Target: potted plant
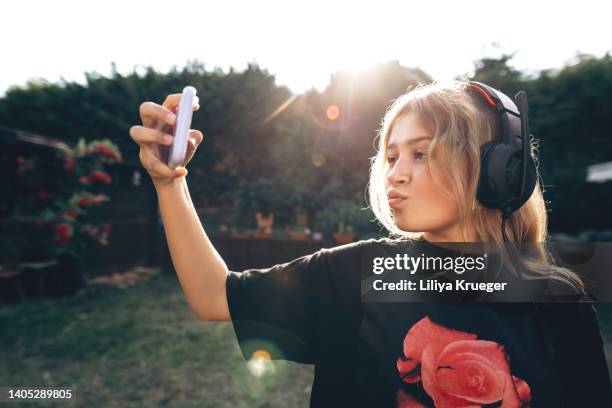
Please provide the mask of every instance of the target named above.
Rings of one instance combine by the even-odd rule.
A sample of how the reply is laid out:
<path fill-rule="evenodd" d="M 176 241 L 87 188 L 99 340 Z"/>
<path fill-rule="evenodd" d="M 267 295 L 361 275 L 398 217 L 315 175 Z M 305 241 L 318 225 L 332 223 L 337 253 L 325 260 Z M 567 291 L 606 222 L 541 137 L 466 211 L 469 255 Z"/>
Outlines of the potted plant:
<path fill-rule="evenodd" d="M 257 227 L 253 232 L 253 237 L 260 239 L 267 239 L 272 237 L 272 233 L 274 224 L 274 212 L 265 205 L 261 211 L 256 211 L 255 215 Z"/>
<path fill-rule="evenodd" d="M 319 203 L 320 197 L 309 188 L 302 184 L 290 183 L 286 181 L 282 183 L 282 195 L 285 201 L 285 205 L 293 211 L 286 215 L 295 217 L 288 230 L 288 235 L 291 240 L 296 240 L 303 241 L 311 239 L 312 233 L 310 227 L 310 214 L 316 211 L 319 207 Z"/>
<path fill-rule="evenodd" d="M 358 205 L 351 201 L 343 199 L 336 199 L 331 201 L 327 207 L 317 213 L 315 220 L 315 225 L 317 229 L 322 231 L 333 238 L 335 242 L 344 244 L 345 243 L 353 242 L 355 238 L 354 226 L 363 221 L 363 214 L 361 209 Z"/>
<path fill-rule="evenodd" d="M 321 210 L 316 213 L 314 219 L 313 224 L 316 234 L 320 234 L 322 238 L 325 237 L 333 238 L 333 233 L 335 232 L 337 220 L 337 215 L 335 211 L 329 206 Z"/>
<path fill-rule="evenodd" d="M 291 227 L 293 228 L 288 229 L 287 233 L 290 239 L 290 240 L 297 241 L 308 241 L 310 238 L 310 234 L 311 232 L 309 228 Z"/>
<path fill-rule="evenodd" d="M 301 184 L 290 183 L 289 185 L 285 184 L 285 192 L 284 194 L 287 198 L 287 203 L 292 206 L 295 216 L 295 223 L 299 226 L 303 228 L 309 227 L 310 215 L 321 208 L 321 195 L 313 191 L 313 189 Z"/>
<path fill-rule="evenodd" d="M 272 230 L 274 223 L 274 212 L 269 210 L 257 211 L 255 214 L 256 218 L 257 228 L 263 230 Z"/>
<path fill-rule="evenodd" d="M 309 219 L 308 209 L 302 206 L 296 206 L 294 208 L 296 220 L 296 222 L 299 227 L 306 228 L 308 227 L 308 223 Z"/>
<path fill-rule="evenodd" d="M 246 183 L 236 191 L 235 196 L 240 214 L 254 214 L 256 228 L 253 232 L 253 236 L 257 238 L 271 238 L 274 225 L 274 212 L 282 206 L 279 185 L 277 180 L 265 177 L 259 177 L 253 181 Z"/>
<path fill-rule="evenodd" d="M 334 238 L 335 242 L 342 244 L 349 243 L 354 241 L 355 233 L 354 235 L 353 227 L 349 225 L 345 227 L 344 222 L 341 222 L 338 231 L 333 233 Z"/>

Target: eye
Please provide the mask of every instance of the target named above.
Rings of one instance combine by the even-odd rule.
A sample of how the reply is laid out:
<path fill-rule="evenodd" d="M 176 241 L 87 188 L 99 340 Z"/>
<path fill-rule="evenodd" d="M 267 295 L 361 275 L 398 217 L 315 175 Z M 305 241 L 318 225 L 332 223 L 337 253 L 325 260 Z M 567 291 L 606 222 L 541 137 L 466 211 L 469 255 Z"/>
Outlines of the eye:
<path fill-rule="evenodd" d="M 414 151 L 414 156 L 417 161 L 424 161 L 427 156 L 427 155 L 424 150 Z M 387 160 L 388 164 L 393 165 L 397 160 L 398 159 L 394 156 L 389 155 L 388 157 L 387 155 Z"/>
<path fill-rule="evenodd" d="M 416 151 L 414 155 L 415 157 L 415 158 L 420 157 L 422 158 L 418 160 L 424 160 L 427 155 L 424 151 Z"/>

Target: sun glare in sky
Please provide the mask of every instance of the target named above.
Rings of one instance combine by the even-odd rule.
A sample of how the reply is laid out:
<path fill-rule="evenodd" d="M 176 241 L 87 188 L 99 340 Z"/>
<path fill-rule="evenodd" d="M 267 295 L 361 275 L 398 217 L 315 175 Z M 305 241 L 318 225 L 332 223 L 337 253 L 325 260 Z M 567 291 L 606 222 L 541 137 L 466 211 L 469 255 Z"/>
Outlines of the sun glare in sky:
<path fill-rule="evenodd" d="M 0 95 L 11 85 L 24 85 L 29 79 L 43 78 L 54 83 L 61 78 L 84 83 L 84 71 L 110 75 L 111 61 L 122 74 L 150 65 L 162 73 L 196 59 L 204 63 L 207 70 L 215 68 L 243 70 L 249 62 L 254 62 L 275 76 L 277 84 L 287 85 L 295 94 L 312 88 L 324 89 L 332 73 L 339 70 L 356 71 L 377 63 L 396 59 L 404 66 L 421 68 L 440 81 L 471 72 L 476 59 L 516 52 L 512 64 L 517 68 L 529 72 L 558 67 L 571 60 L 580 52 L 601 56 L 611 48 L 612 26 L 608 21 L 611 14 L 609 3 L 593 0 L 577 2 L 527 1 L 521 0 L 500 4 L 478 0 L 466 2 L 439 1 L 417 2 L 379 0 L 370 2 L 330 1 L 313 0 L 306 2 L 266 1 L 126 1 L 82 2 L 59 0 L 51 2 L 22 0 L 8 3 L 3 7 L 3 21 L 0 27 L 4 63 L 0 80 Z"/>

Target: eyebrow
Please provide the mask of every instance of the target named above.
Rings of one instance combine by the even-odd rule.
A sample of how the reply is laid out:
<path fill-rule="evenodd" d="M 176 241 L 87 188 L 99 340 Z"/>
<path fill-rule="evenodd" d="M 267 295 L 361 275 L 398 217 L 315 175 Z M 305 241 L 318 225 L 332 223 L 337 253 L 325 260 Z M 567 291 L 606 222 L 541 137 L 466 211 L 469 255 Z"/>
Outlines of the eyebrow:
<path fill-rule="evenodd" d="M 432 140 L 433 138 L 429 136 L 423 136 L 415 138 L 405 141 L 404 144 L 415 144 L 422 140 Z M 397 147 L 397 144 L 393 142 L 386 147 L 388 148 L 392 148 Z"/>

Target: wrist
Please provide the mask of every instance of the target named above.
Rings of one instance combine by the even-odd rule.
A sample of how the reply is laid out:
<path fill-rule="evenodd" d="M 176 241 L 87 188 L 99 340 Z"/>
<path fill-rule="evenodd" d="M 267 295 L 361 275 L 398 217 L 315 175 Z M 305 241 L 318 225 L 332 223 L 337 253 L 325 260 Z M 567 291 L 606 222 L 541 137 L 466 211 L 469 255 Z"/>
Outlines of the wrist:
<path fill-rule="evenodd" d="M 166 180 L 162 181 L 153 181 L 153 184 L 158 194 L 163 193 L 170 191 L 183 191 L 183 185 L 185 181 L 185 177 L 178 177 L 170 180 L 170 181 Z"/>

